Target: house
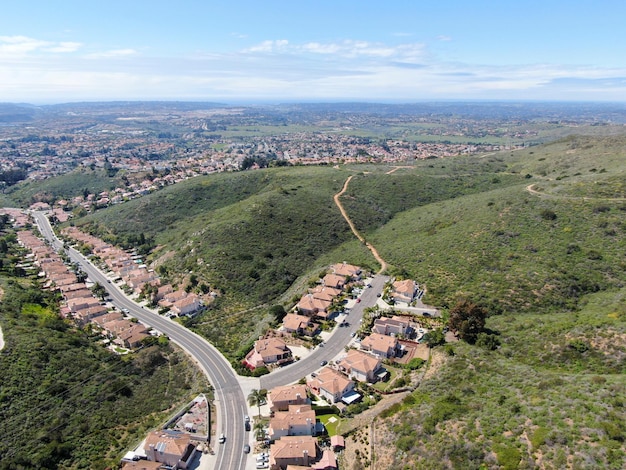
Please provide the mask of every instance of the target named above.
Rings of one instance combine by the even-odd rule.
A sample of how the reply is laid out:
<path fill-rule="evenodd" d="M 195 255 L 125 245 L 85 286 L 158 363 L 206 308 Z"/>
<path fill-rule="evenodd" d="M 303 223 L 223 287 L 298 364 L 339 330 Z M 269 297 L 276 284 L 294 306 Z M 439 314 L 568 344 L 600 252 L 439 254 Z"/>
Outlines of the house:
<path fill-rule="evenodd" d="M 374 383 L 376 380 L 376 371 L 381 367 L 381 360 L 365 352 L 351 349 L 345 358 L 341 359 L 337 364 L 340 370 L 346 373 L 349 377 L 361 382 L 367 382 Z"/>
<path fill-rule="evenodd" d="M 71 312 L 75 312 L 81 309 L 98 306 L 100 302 L 90 294 L 90 296 L 86 297 L 82 297 L 70 299 L 67 301 L 67 305 Z"/>
<path fill-rule="evenodd" d="M 152 462 L 142 459 L 138 460 L 132 461 L 123 461 L 122 470 L 160 470 L 162 465 L 161 463 L 157 462 Z"/>
<path fill-rule="evenodd" d="M 85 287 L 82 289 L 68 291 L 63 293 L 63 296 L 66 301 L 69 300 L 77 298 L 85 298 L 94 297 L 92 291 L 91 291 Z"/>
<path fill-rule="evenodd" d="M 163 299 L 166 294 L 169 294 L 173 292 L 173 287 L 169 284 L 159 286 L 156 295 L 155 300 L 159 301 L 159 300 Z"/>
<path fill-rule="evenodd" d="M 290 385 L 277 387 L 270 390 L 268 394 L 268 402 L 270 409 L 272 412 L 288 410 L 290 405 L 301 405 L 310 403 L 307 393 L 306 386 L 302 384 L 297 384 L 295 385 Z"/>
<path fill-rule="evenodd" d="M 349 278 L 352 280 L 359 280 L 361 275 L 361 270 L 358 266 L 351 265 L 344 262 L 332 265 L 331 266 L 331 271 L 335 274 L 341 276 L 345 278 Z"/>
<path fill-rule="evenodd" d="M 311 436 L 315 435 L 316 417 L 315 412 L 308 403 L 301 405 L 289 405 L 288 411 L 279 411 L 275 412 L 273 417 L 270 419 L 268 432 L 270 440 L 274 440 L 279 439 L 285 436 Z"/>
<path fill-rule="evenodd" d="M 299 465 L 309 467 L 313 462 L 317 461 L 321 453 L 315 437 L 310 436 L 285 436 L 270 446 L 270 458 L 269 460 L 270 468 L 274 470 L 286 470 L 288 465 Z"/>
<path fill-rule="evenodd" d="M 322 278 L 322 284 L 326 287 L 341 289 L 345 286 L 346 280 L 345 276 L 341 276 L 333 273 L 329 273 Z"/>
<path fill-rule="evenodd" d="M 117 311 L 113 311 L 100 316 L 92 317 L 91 322 L 96 324 L 103 328 L 106 323 L 122 320 L 125 317 L 121 313 Z"/>
<path fill-rule="evenodd" d="M 337 470 L 338 468 L 337 463 L 337 459 L 334 451 L 330 450 L 324 450 L 320 459 L 320 460 L 312 464 L 311 467 L 312 470 Z"/>
<path fill-rule="evenodd" d="M 395 357 L 398 346 L 398 341 L 396 337 L 373 333 L 361 340 L 361 349 L 371 352 L 383 358 L 390 358 Z"/>
<path fill-rule="evenodd" d="M 186 469 L 189 462 L 191 462 L 195 454 L 195 446 L 191 443 L 191 439 L 188 434 L 172 431 L 154 431 L 149 434 L 145 440 L 144 449 L 148 461 L 161 463 L 169 466 L 175 469 Z"/>
<path fill-rule="evenodd" d="M 391 296 L 398 302 L 404 302 L 409 303 L 413 301 L 417 292 L 418 288 L 417 284 L 413 280 L 407 279 L 408 280 L 397 281 L 393 282 L 392 287 L 392 292 Z"/>
<path fill-rule="evenodd" d="M 327 310 L 331 304 L 331 300 L 321 300 L 315 297 L 311 294 L 305 294 L 296 305 L 299 311 L 306 315 L 313 316 L 322 316 L 324 317 L 328 314 Z"/>
<path fill-rule="evenodd" d="M 246 356 L 244 363 L 253 369 L 271 364 L 283 364 L 292 360 L 292 355 L 291 351 L 284 342 L 278 338 L 269 338 L 265 339 L 261 339 L 255 342 L 254 347 Z"/>
<path fill-rule="evenodd" d="M 188 296 L 177 301 L 172 304 L 171 310 L 180 316 L 185 315 L 191 314 L 199 310 L 201 306 L 201 302 L 198 296 L 194 294 L 189 294 Z"/>
<path fill-rule="evenodd" d="M 405 336 L 409 334 L 411 330 L 410 323 L 408 318 L 397 316 L 390 317 L 382 317 L 375 320 L 372 328 L 372 332 L 384 335 L 391 335 L 396 336 L 401 335 Z"/>
<path fill-rule="evenodd" d="M 84 325 L 89 321 L 96 317 L 105 315 L 108 311 L 106 307 L 101 305 L 95 306 L 77 310 L 73 314 L 76 321 L 79 325 Z"/>
<path fill-rule="evenodd" d="M 313 297 L 317 299 L 331 302 L 341 293 L 341 289 L 325 286 L 317 286 L 310 291 Z"/>
<path fill-rule="evenodd" d="M 144 339 L 150 336 L 147 329 L 143 325 L 139 324 L 133 324 L 130 327 L 118 333 L 116 338 L 114 342 L 123 346 L 130 349 L 134 348 L 139 347 Z"/>
<path fill-rule="evenodd" d="M 295 333 L 310 336 L 315 335 L 319 329 L 319 325 L 311 321 L 310 317 L 292 313 L 288 313 L 283 319 L 283 331 L 290 333 Z"/>
<path fill-rule="evenodd" d="M 307 382 L 307 386 L 317 395 L 331 403 L 336 403 L 340 401 L 342 396 L 354 389 L 354 382 L 343 375 L 339 372 L 329 367 L 324 367 L 316 377 Z"/>

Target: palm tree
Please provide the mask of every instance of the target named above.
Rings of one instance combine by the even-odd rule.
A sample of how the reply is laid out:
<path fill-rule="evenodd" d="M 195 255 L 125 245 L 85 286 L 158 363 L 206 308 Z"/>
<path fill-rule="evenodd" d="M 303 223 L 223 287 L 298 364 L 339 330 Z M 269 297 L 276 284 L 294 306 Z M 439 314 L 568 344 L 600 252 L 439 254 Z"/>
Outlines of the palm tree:
<path fill-rule="evenodd" d="M 264 440 L 265 436 L 265 427 L 263 422 L 257 419 L 254 423 L 254 427 L 253 427 L 255 439 L 258 441 Z"/>
<path fill-rule="evenodd" d="M 260 412 L 260 406 L 265 403 L 265 399 L 267 395 L 267 390 L 263 389 L 253 389 L 250 393 L 247 398 L 250 406 L 258 406 L 258 416 L 260 417 L 261 413 Z"/>

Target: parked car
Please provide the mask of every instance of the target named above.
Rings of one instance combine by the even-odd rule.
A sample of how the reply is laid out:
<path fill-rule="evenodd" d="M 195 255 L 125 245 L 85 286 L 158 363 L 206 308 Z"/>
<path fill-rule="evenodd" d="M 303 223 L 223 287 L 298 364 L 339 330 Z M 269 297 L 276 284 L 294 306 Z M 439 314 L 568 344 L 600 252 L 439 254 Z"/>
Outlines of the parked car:
<path fill-rule="evenodd" d="M 250 446 L 247 444 L 245 444 L 243 448 L 243 452 L 247 454 L 250 453 Z"/>
<path fill-rule="evenodd" d="M 219 438 L 218 442 L 221 444 L 225 443 L 226 438 L 224 434 L 222 433 Z"/>
<path fill-rule="evenodd" d="M 320 364 L 322 367 L 328 364 L 328 362 L 324 360 L 323 362 L 322 360 Z"/>

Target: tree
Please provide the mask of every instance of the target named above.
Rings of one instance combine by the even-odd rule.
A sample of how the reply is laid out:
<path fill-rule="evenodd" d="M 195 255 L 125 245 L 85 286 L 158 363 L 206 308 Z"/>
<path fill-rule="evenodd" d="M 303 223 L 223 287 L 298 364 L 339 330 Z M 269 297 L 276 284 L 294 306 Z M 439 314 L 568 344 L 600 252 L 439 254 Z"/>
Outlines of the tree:
<path fill-rule="evenodd" d="M 253 431 L 254 429 L 254 435 L 256 440 L 259 441 L 263 440 L 265 436 L 265 431 L 263 422 L 259 420 L 256 420 L 254 424 Z"/>
<path fill-rule="evenodd" d="M 94 286 L 91 289 L 93 295 L 103 300 L 107 297 L 108 293 L 104 286 L 97 282 L 96 282 Z"/>
<path fill-rule="evenodd" d="M 263 389 L 253 389 L 250 393 L 247 398 L 250 406 L 258 406 L 258 416 L 261 416 L 260 410 L 260 406 L 265 403 L 266 398 L 267 394 L 267 390 Z"/>
<path fill-rule="evenodd" d="M 423 339 L 427 345 L 431 348 L 445 343 L 445 335 L 440 327 L 429 332 L 424 335 Z"/>
<path fill-rule="evenodd" d="M 457 333 L 460 338 L 471 344 L 475 343 L 479 333 L 483 332 L 487 315 L 487 310 L 468 300 L 461 300 L 450 310 L 449 328 Z"/>

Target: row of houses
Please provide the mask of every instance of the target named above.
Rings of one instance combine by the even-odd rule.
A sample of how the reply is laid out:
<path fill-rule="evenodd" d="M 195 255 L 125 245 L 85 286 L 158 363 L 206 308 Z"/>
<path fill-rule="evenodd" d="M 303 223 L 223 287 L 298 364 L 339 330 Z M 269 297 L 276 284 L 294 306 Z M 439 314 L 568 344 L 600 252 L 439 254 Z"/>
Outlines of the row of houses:
<path fill-rule="evenodd" d="M 321 279 L 321 284 L 312 289 L 299 300 L 295 307 L 296 311 L 288 313 L 284 318 L 280 330 L 285 333 L 293 333 L 312 337 L 320 332 L 321 326 L 317 321 L 330 319 L 331 313 L 330 308 L 333 302 L 342 292 L 347 283 L 360 280 L 361 268 L 344 262 L 330 266 L 330 271 Z M 243 364 L 251 370 L 261 367 L 286 364 L 293 360 L 292 352 L 282 339 L 273 337 L 259 339 L 245 357 Z"/>
<path fill-rule="evenodd" d="M 63 299 L 63 304 L 60 310 L 62 316 L 74 320 L 79 326 L 83 326 L 90 322 L 97 327 L 114 343 L 121 347 L 130 348 L 138 347 L 149 334 L 148 330 L 143 324 L 126 319 L 119 311 L 109 312 L 108 308 L 99 301 L 85 283 L 79 280 L 76 274 L 72 272 L 57 253 L 29 230 L 17 231 L 18 242 L 32 252 L 33 263 L 47 279 L 45 287 L 59 291 Z"/>
<path fill-rule="evenodd" d="M 322 470 L 336 470 L 338 466 L 335 452 L 338 448 L 321 450 L 315 437 L 321 430 L 316 421 L 316 416 L 307 393 L 307 386 L 302 384 L 295 384 L 273 388 L 268 392 L 268 404 L 272 413 L 268 429 L 268 434 L 272 443 L 270 447 L 269 468 L 275 470 L 284 470 L 295 468 Z"/>
<path fill-rule="evenodd" d="M 188 292 L 182 289 L 175 289 L 169 284 L 161 284 L 161 280 L 153 270 L 149 270 L 142 262 L 141 258 L 105 242 L 98 238 L 83 232 L 77 228 L 71 226 L 63 229 L 62 234 L 89 247 L 93 253 L 101 259 L 116 278 L 121 280 L 137 294 L 148 293 L 152 296 L 152 300 L 158 303 L 160 307 L 167 308 L 176 316 L 191 315 L 201 309 L 203 303 L 197 294 Z"/>

